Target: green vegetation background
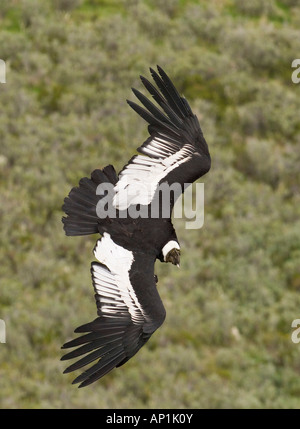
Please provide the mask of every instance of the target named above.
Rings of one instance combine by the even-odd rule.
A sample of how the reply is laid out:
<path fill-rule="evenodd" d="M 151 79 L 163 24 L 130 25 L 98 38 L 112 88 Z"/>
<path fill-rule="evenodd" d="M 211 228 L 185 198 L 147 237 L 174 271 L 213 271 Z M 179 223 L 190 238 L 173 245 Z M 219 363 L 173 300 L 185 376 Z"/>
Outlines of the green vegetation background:
<path fill-rule="evenodd" d="M 7 63 L 7 83 L 0 85 L 0 214 L 1 230 L 0 271 L 1 279 L 0 318 L 6 321 L 7 344 L 0 344 L 0 407 L 8 408 L 298 408 L 300 401 L 300 345 L 291 341 L 292 321 L 300 317 L 300 175 L 300 87 L 291 82 L 291 61 L 300 55 L 300 8 L 298 0 L 220 0 L 208 1 L 176 0 L 46 0 L 2 0 L 0 7 L 0 57 Z M 174 220 L 183 251 L 181 269 L 157 263 L 158 287 L 167 311 L 167 320 L 146 346 L 129 362 L 87 389 L 78 389 L 70 384 L 75 375 L 62 375 L 66 363 L 60 361 L 62 343 L 74 337 L 73 328 L 97 317 L 89 269 L 95 237 L 68 238 L 63 235 L 61 205 L 70 188 L 94 169 L 113 163 L 118 172 L 147 136 L 146 124 L 125 103 L 126 98 L 132 98 L 131 86 L 141 89 L 139 74 L 149 76 L 148 68 L 157 64 L 165 68 L 198 115 L 212 155 L 212 169 L 205 178 L 205 226 L 199 230 L 185 230 L 185 220 Z"/>

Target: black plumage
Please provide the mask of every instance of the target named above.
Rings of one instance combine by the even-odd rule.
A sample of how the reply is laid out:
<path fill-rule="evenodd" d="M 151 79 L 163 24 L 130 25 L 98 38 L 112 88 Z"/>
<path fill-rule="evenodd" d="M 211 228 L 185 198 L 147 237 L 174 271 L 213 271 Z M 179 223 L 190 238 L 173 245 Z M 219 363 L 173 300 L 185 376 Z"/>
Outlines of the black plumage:
<path fill-rule="evenodd" d="M 63 356 L 63 360 L 79 358 L 76 362 L 69 366 L 65 372 L 70 372 L 91 364 L 93 364 L 73 381 L 82 387 L 92 383 L 116 367 L 123 365 L 147 342 L 155 330 L 163 323 L 166 313 L 157 290 L 157 278 L 154 273 L 155 259 L 179 264 L 180 247 L 171 219 L 172 211 L 176 198 L 180 195 L 173 195 L 169 202 L 168 215 L 163 217 L 160 212 L 157 218 L 151 217 L 151 210 L 160 197 L 159 188 L 161 184 L 180 184 L 182 193 L 187 183 L 193 182 L 210 170 L 210 154 L 198 121 L 185 98 L 181 97 L 166 73 L 158 66 L 158 72 L 149 69 L 157 88 L 145 77 L 141 77 L 141 81 L 157 106 L 138 90 L 132 90 L 143 107 L 131 101 L 127 103 L 148 123 L 149 137 L 138 149 L 139 154 L 132 157 L 117 176 L 112 165 L 94 171 L 89 178 L 84 178 L 79 181 L 79 186 L 72 189 L 64 202 L 63 209 L 67 216 L 62 218 L 66 235 L 85 235 L 98 233 L 103 237 L 98 240 L 94 250 L 95 257 L 99 262 L 92 262 L 91 270 L 98 315 L 94 321 L 78 328 L 74 331 L 83 335 L 66 343 L 62 349 L 76 348 Z M 115 209 L 115 216 L 99 216 L 99 205 L 106 202 L 102 209 L 109 206 Z M 97 192 L 103 184 L 110 185 L 113 190 L 111 194 Z M 147 217 L 132 217 L 133 209 L 139 214 L 141 207 L 146 209 Z"/>

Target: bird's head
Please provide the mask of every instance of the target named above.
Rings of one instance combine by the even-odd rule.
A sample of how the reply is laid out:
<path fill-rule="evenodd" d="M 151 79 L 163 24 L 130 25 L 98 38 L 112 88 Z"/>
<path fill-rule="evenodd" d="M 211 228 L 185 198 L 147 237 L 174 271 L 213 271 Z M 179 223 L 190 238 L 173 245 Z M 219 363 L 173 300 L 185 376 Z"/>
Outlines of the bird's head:
<path fill-rule="evenodd" d="M 180 247 L 177 241 L 173 240 L 171 240 L 164 246 L 162 250 L 163 260 L 166 262 L 170 262 L 178 267 L 180 266 Z"/>
<path fill-rule="evenodd" d="M 180 267 L 180 249 L 174 248 L 170 250 L 166 256 L 165 260 L 166 262 L 170 262 L 178 267 Z"/>

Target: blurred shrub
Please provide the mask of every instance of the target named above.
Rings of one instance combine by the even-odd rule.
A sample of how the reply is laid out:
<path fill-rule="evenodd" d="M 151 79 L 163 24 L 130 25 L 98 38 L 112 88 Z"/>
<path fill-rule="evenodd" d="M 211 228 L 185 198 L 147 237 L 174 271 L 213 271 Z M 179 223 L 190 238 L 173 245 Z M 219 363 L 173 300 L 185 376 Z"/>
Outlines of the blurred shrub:
<path fill-rule="evenodd" d="M 53 3 L 55 7 L 56 8 L 63 11 L 70 11 L 76 8 L 82 4 L 83 2 L 83 0 L 54 0 Z"/>
<path fill-rule="evenodd" d="M 234 0 L 234 6 L 239 13 L 247 15 L 251 17 L 254 17 L 264 15 L 270 16 L 271 15 L 275 12 L 276 8 L 276 3 L 272 0 L 251 0 L 251 2 L 246 2 L 242 0 Z"/>
<path fill-rule="evenodd" d="M 150 0 L 149 4 L 155 9 L 161 13 L 161 12 L 165 14 L 171 18 L 174 18 L 177 14 L 179 12 L 180 0 Z"/>
<path fill-rule="evenodd" d="M 244 151 L 238 151 L 237 164 L 238 168 L 250 177 L 269 184 L 276 189 L 281 177 L 283 168 L 283 156 L 282 151 L 274 142 L 262 140 L 261 139 L 249 138 L 244 146 Z"/>
<path fill-rule="evenodd" d="M 299 121 L 295 113 L 299 107 L 299 99 L 294 92 L 285 88 L 274 81 L 266 85 L 262 84 L 260 89 L 257 93 L 256 99 L 244 104 L 238 108 L 238 116 L 242 132 L 248 135 L 256 135 L 262 137 L 272 137 L 284 134 L 288 138 L 292 138 L 299 131 Z"/>

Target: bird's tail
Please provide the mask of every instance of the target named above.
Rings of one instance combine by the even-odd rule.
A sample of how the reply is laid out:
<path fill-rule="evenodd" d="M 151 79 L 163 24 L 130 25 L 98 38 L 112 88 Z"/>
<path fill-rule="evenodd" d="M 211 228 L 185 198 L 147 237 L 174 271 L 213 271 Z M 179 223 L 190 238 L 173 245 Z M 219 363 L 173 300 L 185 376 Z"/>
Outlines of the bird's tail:
<path fill-rule="evenodd" d="M 101 170 L 99 169 L 93 171 L 90 179 L 86 177 L 82 178 L 79 182 L 79 186 L 73 188 L 65 199 L 62 208 L 66 215 L 61 219 L 64 225 L 64 229 L 67 236 L 74 236 L 94 234 L 98 232 L 99 218 L 97 214 L 97 204 L 102 197 L 97 191 L 98 185 L 105 183 L 114 185 L 117 183 L 118 179 L 115 169 L 111 164 Z"/>

